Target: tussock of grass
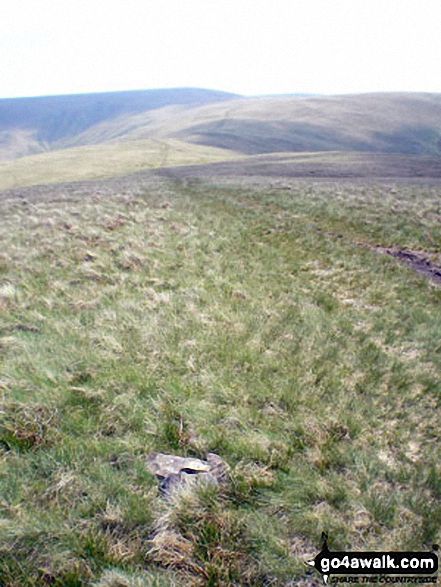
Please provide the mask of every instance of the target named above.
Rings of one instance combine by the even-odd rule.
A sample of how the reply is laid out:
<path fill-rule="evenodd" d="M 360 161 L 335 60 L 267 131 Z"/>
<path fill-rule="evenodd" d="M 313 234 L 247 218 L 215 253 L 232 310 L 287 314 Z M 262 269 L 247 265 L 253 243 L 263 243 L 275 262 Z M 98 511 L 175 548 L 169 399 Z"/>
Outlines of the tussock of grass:
<path fill-rule="evenodd" d="M 198 585 L 261 584 L 264 579 L 258 564 L 252 555 L 252 543 L 248 538 L 248 532 L 245 524 L 236 511 L 230 509 L 228 500 L 222 498 L 211 488 L 200 488 L 198 493 L 182 489 L 164 505 L 156 520 L 153 537 L 147 555 L 147 559 L 168 568 L 181 569 L 188 572 L 188 584 Z"/>
<path fill-rule="evenodd" d="M 152 178 L 142 187 L 90 191 L 90 184 L 62 197 L 2 201 L 2 238 L 0 346 L 0 583 L 6 585 L 286 585 L 305 576 L 304 560 L 319 547 L 321 531 L 328 531 L 332 549 L 425 549 L 440 540 L 439 424 L 439 288 L 393 258 L 376 252 L 372 244 L 422 248 L 435 259 L 439 256 L 439 191 L 438 187 L 291 183 L 288 189 L 261 181 L 212 185 L 199 182 L 176 183 Z M 146 471 L 145 457 L 152 450 L 204 457 L 209 451 L 221 455 L 232 468 L 231 481 L 217 493 L 207 489 L 166 503 L 158 497 L 156 479 Z M 414 221 L 417 212 L 424 227 Z"/>
<path fill-rule="evenodd" d="M 7 451 L 15 448 L 24 451 L 37 448 L 50 442 L 51 431 L 56 430 L 56 424 L 54 421 L 57 416 L 56 411 L 44 405 L 37 405 L 30 403 L 23 404 L 18 402 L 11 401 L 0 404 L 0 446 Z"/>

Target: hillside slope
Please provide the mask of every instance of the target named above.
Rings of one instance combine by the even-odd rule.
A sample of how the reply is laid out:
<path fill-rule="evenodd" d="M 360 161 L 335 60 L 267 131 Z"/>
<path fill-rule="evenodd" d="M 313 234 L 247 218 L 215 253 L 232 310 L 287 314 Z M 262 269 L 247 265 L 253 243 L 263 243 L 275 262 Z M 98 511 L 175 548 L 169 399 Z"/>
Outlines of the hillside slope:
<path fill-rule="evenodd" d="M 237 154 L 221 149 L 195 144 L 191 144 L 172 139 L 161 140 L 145 139 L 145 140 L 103 143 L 46 152 L 10 160 L 0 161 L 0 190 L 10 189 L 27 185 L 54 183 L 87 179 L 113 177 L 141 170 L 174 166 L 188 166 L 205 164 L 218 161 L 225 161 L 230 158 L 237 159 Z"/>
<path fill-rule="evenodd" d="M 96 143 L 111 140 L 137 140 L 147 138 L 167 138 L 172 137 L 191 142 L 233 150 L 245 154 L 259 154 L 275 152 L 322 151 L 337 150 L 400 153 L 441 154 L 441 94 L 415 94 L 391 93 L 336 96 L 303 97 L 295 96 L 244 98 L 213 103 L 191 108 L 173 105 L 147 112 L 121 116 L 105 121 L 63 141 L 62 146 Z"/>
<path fill-rule="evenodd" d="M 236 100 L 204 106 L 188 111 L 167 112 L 166 121 L 162 111 L 156 111 L 142 127 L 140 118 L 131 120 L 131 124 L 138 123 L 126 135 L 131 138 L 142 138 L 154 132 L 202 144 L 230 149 L 247 154 L 296 151 L 320 151 L 335 150 L 431 154 L 441 155 L 441 94 L 368 94 L 363 95 L 316 97 L 267 97 Z"/>
<path fill-rule="evenodd" d="M 29 152 L 93 144 L 111 140 L 133 140 L 157 138 L 177 138 L 181 140 L 231 150 L 245 154 L 259 154 L 275 152 L 320 151 L 358 151 L 441 155 L 441 94 L 388 93 L 333 96 L 290 96 L 245 98 L 220 92 L 192 89 L 161 90 L 6 100 L 0 100 L 0 158 L 11 158 Z"/>
<path fill-rule="evenodd" d="M 146 173 L 139 177 L 20 190 L 0 198 L 1 273 L 0 292 L 0 586 L 5 587 L 69 586 L 244 587 L 319 587 L 324 583 L 317 572 L 308 571 L 305 562 L 318 552 L 321 528 L 329 529 L 334 551 L 428 551 L 441 541 L 440 456 L 438 439 L 440 427 L 441 335 L 440 288 L 383 250 L 421 251 L 437 265 L 441 264 L 441 186 L 356 182 L 200 181 L 175 182 Z M 203 458 L 214 452 L 232 468 L 224 480 L 165 496 L 145 464 L 152 452 Z"/>
<path fill-rule="evenodd" d="M 125 115 L 144 112 L 174 104 L 197 106 L 220 100 L 227 100 L 238 96 L 217 91 L 190 88 L 146 90 L 28 98 L 0 99 L 0 158 L 6 159 L 56 148 L 57 141 L 72 137 L 97 124 Z"/>
<path fill-rule="evenodd" d="M 284 153 L 267 154 L 250 156 L 216 162 L 184 166 L 171 166 L 157 169 L 155 173 L 162 176 L 179 179 L 190 178 L 244 178 L 255 177 L 278 178 L 306 178 L 310 179 L 321 178 L 347 179 L 352 178 L 411 178 L 416 179 L 421 178 L 437 180 L 441 179 L 441 157 L 430 155 L 416 155 L 389 153 L 345 152 L 336 152 Z"/>
<path fill-rule="evenodd" d="M 183 89 L 22 99 L 14 100 L 0 100 L 0 159 L 21 159 L 16 161 L 3 162 L 0 166 L 0 185 L 3 189 L 14 186 L 89 178 L 114 176 L 138 170 L 176 165 L 195 165 L 235 158 L 247 156 L 287 153 L 346 153 L 345 171 L 333 154 L 332 175 L 351 177 L 352 154 L 360 161 L 355 176 L 413 176 L 439 177 L 438 163 L 441 159 L 441 94 L 414 94 L 396 93 L 332 96 L 274 96 L 247 98 L 208 90 Z M 328 164 L 323 171 L 320 161 L 309 161 L 305 172 L 302 165 L 301 176 L 317 173 L 321 176 L 329 171 Z M 283 175 L 298 174 L 297 161 L 283 164 Z M 417 156 L 416 171 L 411 161 L 391 158 L 389 156 Z M 389 157 L 382 161 L 359 158 L 363 154 Z M 251 160 L 250 169 L 264 162 Z M 270 166 L 273 172 L 279 161 L 271 161 Z M 288 167 L 295 163 L 297 169 L 291 172 Z M 429 156 L 435 158 L 429 161 L 421 159 Z"/>

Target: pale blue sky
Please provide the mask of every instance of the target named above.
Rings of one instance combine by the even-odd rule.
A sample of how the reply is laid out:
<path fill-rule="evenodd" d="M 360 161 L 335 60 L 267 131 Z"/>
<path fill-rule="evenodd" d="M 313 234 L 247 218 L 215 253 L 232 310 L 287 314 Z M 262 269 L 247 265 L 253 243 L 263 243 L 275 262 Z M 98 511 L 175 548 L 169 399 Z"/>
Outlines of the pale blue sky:
<path fill-rule="evenodd" d="M 249 95 L 277 93 L 318 93 L 333 94 L 378 91 L 418 91 L 441 92 L 441 0 L 61 0 L 1 0 L 0 27 L 0 97 L 5 97 L 188 86 L 216 89 Z"/>

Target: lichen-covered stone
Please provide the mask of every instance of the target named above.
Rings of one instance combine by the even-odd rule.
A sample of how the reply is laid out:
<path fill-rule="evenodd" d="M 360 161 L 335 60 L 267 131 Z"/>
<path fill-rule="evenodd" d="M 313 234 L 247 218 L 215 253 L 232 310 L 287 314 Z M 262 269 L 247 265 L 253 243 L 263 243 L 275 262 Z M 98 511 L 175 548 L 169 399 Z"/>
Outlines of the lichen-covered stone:
<path fill-rule="evenodd" d="M 164 495 L 169 495 L 177 489 L 185 486 L 196 485 L 201 483 L 216 485 L 223 482 L 227 479 L 230 468 L 226 462 L 220 457 L 214 453 L 207 454 L 207 461 L 190 457 L 183 457 L 153 452 L 147 456 L 147 467 L 149 471 L 157 477 L 160 482 L 160 492 Z"/>

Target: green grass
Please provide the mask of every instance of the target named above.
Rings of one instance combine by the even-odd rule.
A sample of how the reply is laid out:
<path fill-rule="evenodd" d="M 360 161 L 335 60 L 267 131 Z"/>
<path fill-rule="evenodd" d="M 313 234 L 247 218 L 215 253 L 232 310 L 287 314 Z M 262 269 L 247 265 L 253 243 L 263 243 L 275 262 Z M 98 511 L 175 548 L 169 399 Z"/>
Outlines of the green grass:
<path fill-rule="evenodd" d="M 292 182 L 287 190 L 264 182 L 209 184 L 151 179 L 143 186 L 104 194 L 87 187 L 70 198 L 1 201 L 2 227 L 0 317 L 0 584 L 7 586 L 66 585 L 284 585 L 304 575 L 304 561 L 319 549 L 321 531 L 329 531 L 331 549 L 378 550 L 424 549 L 441 540 L 439 418 L 441 352 L 440 289 L 407 267 L 366 245 L 379 244 L 423 249 L 440 261 L 440 187 Z M 156 480 L 145 470 L 145 456 L 152 450 L 202 457 L 214 450 L 232 466 L 232 481 L 217 494 L 211 489 L 165 502 L 158 497 Z"/>
<path fill-rule="evenodd" d="M 8 161 L 0 161 L 0 190 L 15 188 L 22 186 L 118 176 L 126 173 L 157 167 L 198 164 L 236 158 L 240 155 L 225 149 L 195 145 L 172 139 L 165 140 L 144 140 L 121 142 L 110 142 L 58 150 L 24 157 Z"/>

